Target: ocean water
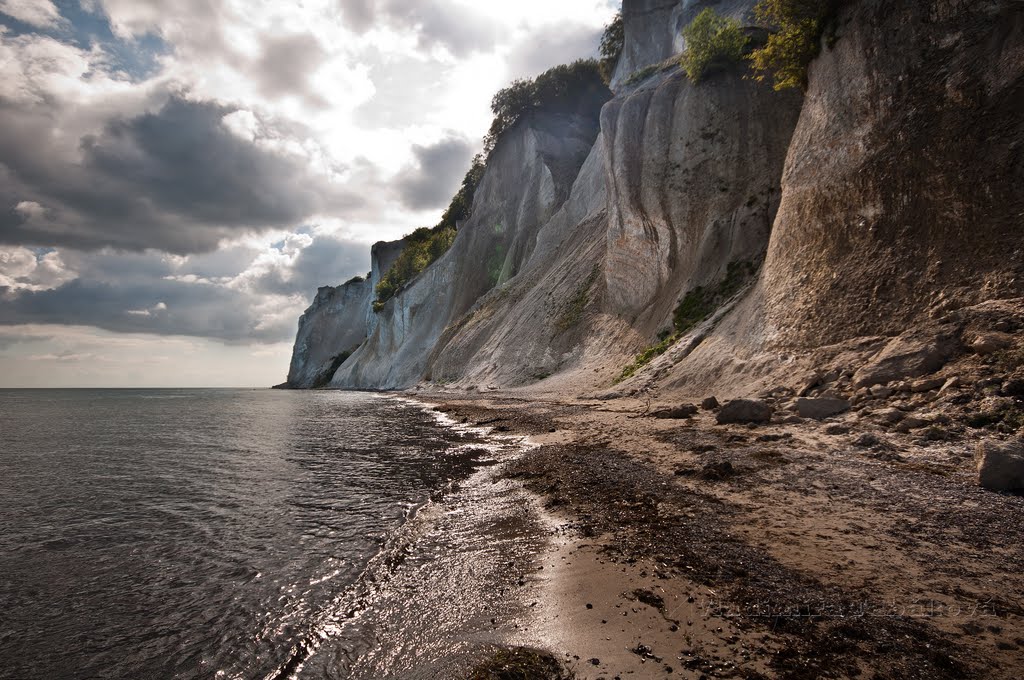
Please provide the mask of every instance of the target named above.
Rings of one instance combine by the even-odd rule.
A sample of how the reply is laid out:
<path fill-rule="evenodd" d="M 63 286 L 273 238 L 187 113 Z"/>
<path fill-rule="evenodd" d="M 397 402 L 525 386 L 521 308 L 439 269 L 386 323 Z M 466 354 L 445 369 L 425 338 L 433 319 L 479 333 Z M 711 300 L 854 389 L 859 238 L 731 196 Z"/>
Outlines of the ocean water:
<path fill-rule="evenodd" d="M 527 503 L 519 491 L 493 474 L 493 464 L 516 454 L 523 443 L 455 425 L 416 404 L 387 396 L 354 393 L 253 390 L 0 390 L 0 678 L 388 678 L 444 677 L 446 664 L 497 638 L 487 624 L 518 606 L 512 596 L 541 540 Z"/>

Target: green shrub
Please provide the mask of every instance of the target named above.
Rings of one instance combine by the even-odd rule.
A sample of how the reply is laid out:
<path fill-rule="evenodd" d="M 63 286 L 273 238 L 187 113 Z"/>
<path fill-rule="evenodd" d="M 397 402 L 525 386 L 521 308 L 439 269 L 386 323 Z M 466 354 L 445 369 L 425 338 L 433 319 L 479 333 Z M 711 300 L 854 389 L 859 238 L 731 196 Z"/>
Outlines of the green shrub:
<path fill-rule="evenodd" d="M 771 33 L 765 46 L 754 50 L 750 56 L 757 74 L 755 78 L 761 82 L 771 75 L 775 90 L 797 87 L 807 88 L 807 67 L 819 53 L 822 36 L 833 21 L 841 0 L 761 0 L 755 8 L 755 16 L 759 22 L 775 27 L 777 31 Z"/>
<path fill-rule="evenodd" d="M 605 101 L 612 96 L 602 78 L 600 67 L 596 60 L 578 60 L 568 65 L 556 66 L 534 79 L 518 79 L 494 95 L 491 106 L 494 117 L 492 124 L 484 140 L 484 154 L 489 157 L 502 135 L 528 114 L 541 109 L 552 111 L 576 111 L 586 107 L 591 100 Z"/>
<path fill-rule="evenodd" d="M 739 261 L 728 264 L 726 275 L 711 288 L 698 287 L 688 292 L 673 312 L 673 326 L 671 331 L 666 330 L 659 334 L 659 342 L 647 348 L 635 357 L 634 361 L 624 369 L 615 382 L 620 382 L 632 376 L 655 358 L 663 354 L 690 330 L 710 316 L 741 289 L 756 273 L 758 267 L 751 262 Z"/>
<path fill-rule="evenodd" d="M 599 64 L 600 74 L 605 84 L 609 85 L 624 48 L 625 39 L 623 18 L 620 11 L 606 27 L 600 43 L 600 60 Z"/>
<path fill-rule="evenodd" d="M 737 20 L 721 16 L 711 8 L 705 8 L 683 31 L 686 49 L 681 59 L 681 65 L 692 82 L 697 83 L 712 69 L 741 61 L 748 39 Z"/>
<path fill-rule="evenodd" d="M 482 154 L 477 154 L 458 191 L 443 214 L 440 222 L 433 228 L 420 228 L 405 237 L 407 245 L 391 267 L 382 277 L 376 288 L 376 298 L 373 305 L 374 311 L 381 311 L 386 303 L 413 278 L 442 256 L 453 244 L 459 223 L 470 217 L 475 193 L 485 171 L 485 162 Z"/>

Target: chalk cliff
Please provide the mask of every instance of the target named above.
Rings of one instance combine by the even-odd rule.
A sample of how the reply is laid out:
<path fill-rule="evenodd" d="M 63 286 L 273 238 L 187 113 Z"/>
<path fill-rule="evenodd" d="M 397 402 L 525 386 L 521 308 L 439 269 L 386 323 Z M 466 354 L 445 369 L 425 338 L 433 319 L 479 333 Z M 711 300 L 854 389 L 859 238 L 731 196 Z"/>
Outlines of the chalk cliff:
<path fill-rule="evenodd" d="M 670 58 L 684 49 L 679 30 L 706 6 L 739 19 L 752 31 L 754 0 L 625 0 L 623 10 L 626 44 L 612 82 L 612 100 L 581 102 L 575 111 L 537 112 L 505 134 L 488 163 L 469 218 L 449 251 L 401 290 L 378 314 L 369 310 L 374 281 L 322 292 L 301 322 L 289 384 L 303 388 L 327 382 L 335 388 L 408 388 L 421 383 L 466 389 L 509 388 L 607 396 L 654 391 L 743 395 L 798 379 L 814 361 L 838 357 L 844 342 L 858 348 L 851 370 L 882 349 L 877 337 L 895 337 L 927 320 L 977 303 L 1024 294 L 1024 11 L 1013 0 L 851 0 L 843 5 L 834 32 L 810 68 L 808 91 L 777 91 L 746 76 L 744 64 L 718 72 L 694 86 Z M 620 375 L 636 353 L 672 333 L 674 314 L 697 293 L 725 291 L 693 326 L 622 380 Z M 348 343 L 361 345 L 342 364 L 331 364 Z M 731 280 L 740 262 L 749 278 Z"/>

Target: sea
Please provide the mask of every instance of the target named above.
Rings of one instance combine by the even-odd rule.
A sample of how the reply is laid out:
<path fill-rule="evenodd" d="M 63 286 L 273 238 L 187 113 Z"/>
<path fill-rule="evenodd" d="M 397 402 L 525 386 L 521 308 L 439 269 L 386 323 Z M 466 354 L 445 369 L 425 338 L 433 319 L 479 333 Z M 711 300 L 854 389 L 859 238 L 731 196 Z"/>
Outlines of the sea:
<path fill-rule="evenodd" d="M 523 440 L 454 421 L 418 402 L 387 395 L 330 390 L 0 390 L 0 678 L 54 680 L 75 678 L 358 679 L 455 677 L 481 650 L 504 641 L 529 595 L 527 581 L 545 533 L 528 497 L 498 471 L 528 446 Z"/>

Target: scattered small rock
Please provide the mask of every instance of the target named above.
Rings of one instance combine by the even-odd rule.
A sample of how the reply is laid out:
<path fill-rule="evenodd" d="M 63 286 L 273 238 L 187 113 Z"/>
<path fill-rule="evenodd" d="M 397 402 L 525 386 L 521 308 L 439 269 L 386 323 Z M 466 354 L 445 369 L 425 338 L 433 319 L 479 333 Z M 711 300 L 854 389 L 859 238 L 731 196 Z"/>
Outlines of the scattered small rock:
<path fill-rule="evenodd" d="M 716 417 L 718 424 L 743 423 L 766 423 L 771 420 L 772 408 L 762 401 L 743 399 L 737 399 L 729 402 L 722 406 Z"/>
<path fill-rule="evenodd" d="M 830 398 L 799 398 L 796 403 L 798 414 L 803 418 L 822 419 L 837 415 L 849 410 L 851 406 L 850 402 L 844 399 Z"/>
<path fill-rule="evenodd" d="M 982 441 L 977 446 L 975 455 L 978 468 L 978 480 L 980 485 L 987 489 L 995 491 L 1007 491 L 1024 489 L 1024 445 L 1020 442 L 1011 442 L 1003 444 L 992 441 Z"/>
<path fill-rule="evenodd" d="M 912 430 L 921 428 L 932 424 L 932 421 L 923 417 L 910 415 L 904 418 L 895 428 L 897 432 L 903 433 L 907 433 Z"/>

